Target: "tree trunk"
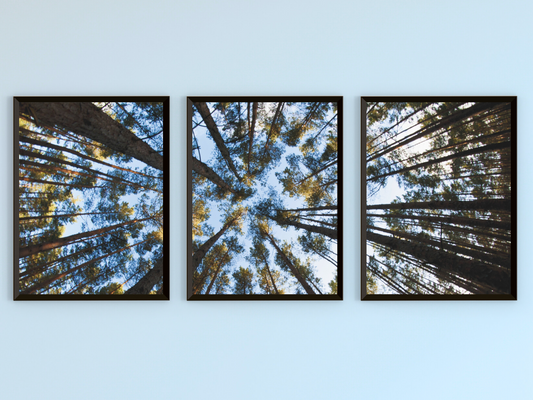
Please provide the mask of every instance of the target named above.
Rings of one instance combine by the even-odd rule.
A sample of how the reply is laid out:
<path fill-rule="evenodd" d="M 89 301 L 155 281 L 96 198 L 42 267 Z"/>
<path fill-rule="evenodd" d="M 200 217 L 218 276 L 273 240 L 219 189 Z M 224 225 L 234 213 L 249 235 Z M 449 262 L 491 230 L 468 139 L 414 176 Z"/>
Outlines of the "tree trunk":
<path fill-rule="evenodd" d="M 336 161 L 333 161 L 313 172 L 309 175 L 304 178 L 297 183 L 299 185 L 303 183 L 305 181 L 315 176 L 321 172 L 322 172 L 331 166 L 332 166 L 338 163 L 338 160 L 334 160 Z"/>
<path fill-rule="evenodd" d="M 300 220 L 304 220 L 312 222 L 319 224 L 320 224 L 332 227 L 332 228 L 336 228 L 337 226 L 337 224 L 330 223 L 323 221 L 315 220 L 313 219 L 300 216 L 298 217 Z"/>
<path fill-rule="evenodd" d="M 240 182 L 242 179 L 239 175 L 235 166 L 232 159 L 228 149 L 225 144 L 216 124 L 212 117 L 208 107 L 205 102 L 199 102 L 194 104 L 199 113 L 206 124 L 207 127 L 220 152 L 229 168 Z"/>
<path fill-rule="evenodd" d="M 283 102 L 279 102 L 276 109 L 267 137 L 264 148 L 264 151 L 268 150 L 270 138 L 272 134 L 273 130 L 284 104 Z"/>
<path fill-rule="evenodd" d="M 438 130 L 449 126 L 462 120 L 499 106 L 506 104 L 507 103 L 485 102 L 480 102 L 467 109 L 465 109 L 443 118 L 427 126 L 399 141 L 394 143 L 375 153 L 366 160 L 369 162 L 382 156 L 396 149 L 414 141 Z"/>
<path fill-rule="evenodd" d="M 74 188 L 95 189 L 101 188 L 104 186 L 89 185 L 75 184 L 44 180 L 24 177 L 19 177 L 20 182 L 21 181 L 25 181 L 33 183 L 47 184 L 50 185 L 56 185 Z"/>
<path fill-rule="evenodd" d="M 219 273 L 221 268 L 224 263 L 224 259 L 226 258 L 229 253 L 229 251 L 227 251 L 224 256 L 222 260 L 218 263 L 217 269 L 216 269 L 205 293 L 206 295 L 210 294 L 210 292 L 215 281 Z"/>
<path fill-rule="evenodd" d="M 456 254 L 460 254 L 471 257 L 475 260 L 479 260 L 500 266 L 509 269 L 510 267 L 510 254 L 507 258 L 502 256 L 483 252 L 485 249 L 479 246 L 474 247 L 470 244 L 470 248 L 460 247 L 461 243 L 456 243 L 460 246 L 456 246 L 448 243 L 409 234 L 372 226 L 370 229 L 387 233 L 406 239 L 414 243 L 424 243 L 432 246 L 437 249 L 443 250 L 447 250 L 451 253 Z M 492 249 L 486 249 L 489 251 Z"/>
<path fill-rule="evenodd" d="M 406 219 L 411 219 L 423 221 L 438 222 L 448 223 L 465 226 L 491 228 L 511 230 L 511 222 L 503 222 L 491 220 L 485 220 L 472 218 L 451 216 L 421 216 L 398 214 L 367 214 L 367 216 L 372 217 Z"/>
<path fill-rule="evenodd" d="M 316 207 L 308 208 L 288 209 L 274 209 L 277 211 L 281 211 L 281 212 L 285 211 L 290 212 L 312 211 L 323 210 L 336 210 L 339 208 L 336 206 L 320 206 Z"/>
<path fill-rule="evenodd" d="M 148 240 L 143 241 L 129 246 L 124 247 L 113 252 L 96 258 L 87 262 L 83 263 L 64 272 L 47 279 L 44 281 L 40 282 L 33 286 L 21 292 L 21 294 L 34 294 L 35 292 L 48 286 L 52 283 L 83 268 L 96 262 L 128 249 L 135 246 L 140 245 Z"/>
<path fill-rule="evenodd" d="M 79 152 L 65 147 L 52 144 L 48 142 L 38 140 L 20 136 L 19 138 L 19 142 L 24 142 L 41 146 L 45 147 L 72 154 L 83 159 L 109 167 L 123 171 L 143 176 L 148 178 L 155 179 L 162 179 L 161 177 L 157 177 L 145 174 L 140 172 L 125 168 L 120 167 L 110 163 L 85 155 Z M 102 172 L 98 171 L 99 174 L 117 179 L 117 178 L 111 175 L 106 174 Z M 39 154 L 31 152 L 31 156 L 38 157 L 38 156 L 32 154 Z M 88 169 L 88 167 L 83 167 L 84 169 Z M 24 160 L 20 160 L 21 163 Z"/>
<path fill-rule="evenodd" d="M 281 218 L 276 219 L 269 217 L 271 219 L 281 225 L 290 225 L 300 229 L 304 229 L 308 231 L 324 235 L 329 237 L 333 239 L 337 239 L 337 230 L 332 229 L 328 228 L 315 226 L 288 220 L 289 219 L 279 219 Z"/>
<path fill-rule="evenodd" d="M 81 250 L 76 252 L 53 260 L 40 265 L 32 266 L 26 266 L 25 271 L 19 274 L 19 279 L 24 279 L 35 274 L 43 272 L 48 269 L 51 265 L 59 263 L 68 259 L 94 250 L 103 245 L 99 244 L 90 248 Z"/>
<path fill-rule="evenodd" d="M 505 142 L 491 144 L 473 149 L 471 149 L 460 152 L 444 157 L 439 158 L 411 166 L 403 168 L 383 174 L 369 178 L 367 178 L 367 181 L 372 181 L 377 180 L 381 178 L 406 172 L 416 169 L 420 169 L 429 166 L 437 164 L 459 158 L 481 153 L 499 150 L 512 147 L 510 141 Z"/>
<path fill-rule="evenodd" d="M 93 170 L 90 168 L 83 168 L 83 170 L 92 172 L 90 173 L 74 171 L 66 168 L 57 167 L 45 164 L 42 164 L 31 161 L 23 160 L 19 160 L 19 164 L 34 167 L 34 168 L 20 166 L 19 168 L 22 169 L 34 172 L 43 172 L 40 170 L 48 170 L 62 172 L 71 175 L 93 178 L 99 180 L 109 182 L 116 184 L 120 184 L 140 189 L 162 193 L 161 191 L 153 188 L 148 188 L 137 183 L 115 176 L 107 174 L 97 170 Z M 65 175 L 58 175 L 61 176 Z"/>
<path fill-rule="evenodd" d="M 434 103 L 428 103 L 423 106 L 409 114 L 400 120 L 397 120 L 397 122 L 391 126 L 369 141 L 368 142 L 369 145 L 383 135 L 387 133 L 395 127 L 407 120 L 418 113 L 419 112 L 425 109 L 429 106 L 433 104 Z M 372 109 L 367 112 L 367 115 L 372 111 L 375 106 L 375 103 L 372 107 Z M 465 103 L 460 103 L 463 104 Z"/>
<path fill-rule="evenodd" d="M 26 257 L 41 252 L 50 250 L 67 245 L 76 240 L 92 236 L 103 233 L 128 225 L 135 223 L 140 222 L 150 219 L 154 217 L 147 217 L 147 218 L 129 221 L 107 227 L 94 230 L 77 234 L 62 238 L 57 239 L 51 242 L 39 244 L 32 245 L 20 248 L 19 253 L 19 258 Z"/>
<path fill-rule="evenodd" d="M 381 209 L 385 210 L 400 209 L 428 209 L 459 210 L 472 210 L 511 211 L 511 199 L 485 199 L 483 200 L 461 201 L 437 201 L 421 202 L 399 203 L 368 205 L 365 207 L 368 209 Z"/>
<path fill-rule="evenodd" d="M 254 137 L 256 120 L 257 118 L 258 102 L 254 102 L 252 108 L 252 120 L 249 133 L 249 138 L 248 161 L 248 173 L 250 173 L 250 162 L 253 145 L 253 141 Z"/>
<path fill-rule="evenodd" d="M 192 169 L 197 173 L 205 177 L 225 191 L 235 194 L 236 190 L 234 189 L 221 178 L 217 173 L 204 163 L 200 161 L 194 157 L 192 157 Z"/>
<path fill-rule="evenodd" d="M 144 275 L 137 283 L 125 292 L 124 294 L 149 294 L 153 287 L 159 282 L 160 282 L 163 276 L 163 260 L 161 257 L 156 263 L 153 268 Z"/>
<path fill-rule="evenodd" d="M 265 254 L 261 254 L 262 257 L 266 267 L 272 283 L 276 294 L 279 294 L 279 292 L 275 283 L 275 281 L 272 275 L 266 258 L 264 255 Z"/>
<path fill-rule="evenodd" d="M 49 215 L 39 216 L 25 217 L 19 218 L 19 221 L 34 220 L 38 219 L 57 218 L 75 217 L 80 216 L 92 215 L 111 214 L 119 214 L 119 212 L 90 212 L 86 213 L 82 213 L 66 214 L 61 214 Z"/>
<path fill-rule="evenodd" d="M 89 138 L 102 144 L 113 150 L 132 157 L 158 170 L 163 170 L 164 164 L 162 156 L 120 123 L 112 118 L 90 102 L 24 102 L 19 104 L 21 112 L 33 115 L 38 126 L 42 124 L 61 128 Z"/>
<path fill-rule="evenodd" d="M 193 294 L 197 294 L 200 292 L 204 285 L 209 272 L 209 266 L 205 265 L 200 274 L 200 275 L 196 281 L 193 278 Z M 217 272 L 221 265 L 223 261 L 228 253 L 228 251 L 226 251 L 223 256 L 219 258 L 217 265 L 217 266 Z"/>
<path fill-rule="evenodd" d="M 277 245 L 275 241 L 267 232 L 262 232 L 269 240 L 278 253 L 292 273 L 293 275 L 298 281 L 307 293 L 308 294 L 316 294 L 306 280 L 292 263 L 289 259 Z"/>
<path fill-rule="evenodd" d="M 36 153 L 22 149 L 20 149 L 19 154 L 24 156 L 41 159 L 55 163 L 71 166 L 75 168 L 81 169 L 92 173 L 96 172 L 96 171 L 88 167 L 80 165 L 70 161 L 64 160 L 58 158 L 47 156 L 42 154 Z M 33 163 L 41 168 L 52 168 L 54 167 L 44 164 L 34 163 L 33 161 L 25 160 L 20 160 L 21 164 L 29 163 Z M 114 179 L 119 179 L 110 175 L 97 171 L 101 175 L 112 177 Z M 116 169 L 125 170 L 124 168 L 115 167 Z"/>
<path fill-rule="evenodd" d="M 460 276 L 472 282 L 479 282 L 487 285 L 493 288 L 494 293 L 506 294 L 510 292 L 510 285 L 511 281 L 508 272 L 502 268 L 492 267 L 484 263 L 462 257 L 443 251 L 437 250 L 425 245 L 388 236 L 381 235 L 367 231 L 366 236 L 367 240 L 384 245 L 394 250 L 400 251 L 409 254 L 418 259 L 436 266 L 440 270 Z"/>
<path fill-rule="evenodd" d="M 196 271 L 198 267 L 202 261 L 204 257 L 210 249 L 216 242 L 226 231 L 241 215 L 238 215 L 224 225 L 219 232 L 206 241 L 194 254 L 192 257 L 192 265 L 193 271 Z"/>

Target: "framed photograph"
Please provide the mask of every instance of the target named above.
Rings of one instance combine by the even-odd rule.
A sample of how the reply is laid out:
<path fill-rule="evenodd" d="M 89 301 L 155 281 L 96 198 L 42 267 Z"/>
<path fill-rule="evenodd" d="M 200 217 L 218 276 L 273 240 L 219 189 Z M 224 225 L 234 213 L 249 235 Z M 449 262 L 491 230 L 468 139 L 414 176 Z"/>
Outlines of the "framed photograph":
<path fill-rule="evenodd" d="M 516 198 L 517 97 L 363 97 L 361 103 L 362 141 L 362 185 L 361 298 L 367 300 L 516 300 L 517 277 L 516 242 Z"/>
<path fill-rule="evenodd" d="M 169 137 L 169 97 L 93 97 L 14 97 L 14 300 L 169 300 L 168 219 L 163 206 L 168 198 L 168 154 L 164 149 Z"/>
<path fill-rule="evenodd" d="M 328 97 L 188 97 L 188 108 L 188 293 L 188 300 L 342 300 L 342 96 Z"/>

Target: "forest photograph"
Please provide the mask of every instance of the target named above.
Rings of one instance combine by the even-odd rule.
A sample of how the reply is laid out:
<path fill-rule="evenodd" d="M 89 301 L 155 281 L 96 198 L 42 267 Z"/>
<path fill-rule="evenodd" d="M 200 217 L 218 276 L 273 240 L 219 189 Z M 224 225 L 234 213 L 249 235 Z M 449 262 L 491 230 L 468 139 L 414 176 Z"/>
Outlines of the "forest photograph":
<path fill-rule="evenodd" d="M 342 151 L 342 97 L 188 97 L 188 147 L 189 151 L 188 182 L 188 300 L 342 300 Z"/>
<path fill-rule="evenodd" d="M 364 97 L 362 101 L 362 260 L 361 283 L 362 299 L 371 300 L 404 299 L 516 299 L 516 97 L 398 98 Z"/>
<path fill-rule="evenodd" d="M 168 155 L 163 151 L 168 139 L 169 98 L 163 97 L 14 97 L 14 188 L 15 196 L 14 233 L 15 243 L 14 298 L 20 300 L 142 300 L 167 300 L 169 296 L 167 238 L 168 220 L 165 216 L 163 205 L 168 186 Z"/>

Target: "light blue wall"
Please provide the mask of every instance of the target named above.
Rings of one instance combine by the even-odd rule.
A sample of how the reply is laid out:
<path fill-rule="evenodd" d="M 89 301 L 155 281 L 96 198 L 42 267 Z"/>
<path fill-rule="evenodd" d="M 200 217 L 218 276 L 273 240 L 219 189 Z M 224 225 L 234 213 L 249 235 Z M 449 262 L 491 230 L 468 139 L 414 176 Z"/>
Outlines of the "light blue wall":
<path fill-rule="evenodd" d="M 0 0 L 0 130 L 5 137 L 0 150 L 0 396 L 4 399 L 411 399 L 532 399 L 533 283 L 530 256 L 533 220 L 530 206 L 533 138 L 529 110 L 533 109 L 532 6 L 523 0 L 407 0 L 365 1 L 343 0 L 170 0 L 128 1 Z M 345 300 L 341 302 L 186 302 L 186 95 L 343 95 L 345 100 L 345 192 Z M 518 302 L 361 302 L 359 288 L 359 100 L 361 95 L 518 95 Z M 12 302 L 12 99 L 14 95 L 171 95 L 171 205 L 170 212 L 171 272 L 171 302 Z"/>

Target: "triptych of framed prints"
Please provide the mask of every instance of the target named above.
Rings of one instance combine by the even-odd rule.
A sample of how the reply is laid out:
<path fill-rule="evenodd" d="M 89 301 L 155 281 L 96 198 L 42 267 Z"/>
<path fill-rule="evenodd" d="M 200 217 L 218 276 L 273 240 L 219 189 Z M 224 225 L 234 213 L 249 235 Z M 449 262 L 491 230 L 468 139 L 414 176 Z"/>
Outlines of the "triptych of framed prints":
<path fill-rule="evenodd" d="M 339 96 L 307 97 L 218 97 L 188 97 L 187 103 L 187 255 L 171 255 L 174 263 L 187 263 L 187 300 L 343 300 L 343 156 L 358 158 L 355 149 L 343 148 L 343 98 Z M 517 283 L 516 240 L 516 97 L 365 97 L 361 98 L 360 205 L 352 198 L 347 204 L 351 212 L 361 209 L 361 299 L 371 300 L 515 300 Z M 169 97 L 14 97 L 14 299 L 19 300 L 169 300 L 169 292 L 169 160 Z M 355 269 L 357 264 L 353 259 L 346 268 Z M 358 175 L 348 174 L 350 185 Z"/>

